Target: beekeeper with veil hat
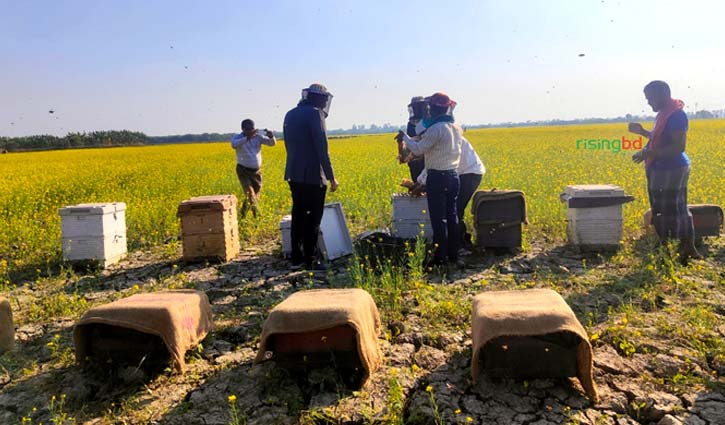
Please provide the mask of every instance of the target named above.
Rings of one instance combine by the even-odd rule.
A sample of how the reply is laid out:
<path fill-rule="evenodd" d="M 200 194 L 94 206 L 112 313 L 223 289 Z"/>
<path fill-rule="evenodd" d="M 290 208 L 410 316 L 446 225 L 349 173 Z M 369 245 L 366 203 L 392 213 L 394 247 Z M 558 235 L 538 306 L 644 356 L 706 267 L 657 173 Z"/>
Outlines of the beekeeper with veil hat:
<path fill-rule="evenodd" d="M 427 98 L 431 117 L 421 120 L 426 129 L 420 136 L 414 139 L 404 134 L 399 134 L 398 140 L 402 139 L 405 145 L 413 154 L 424 155 L 425 169 L 427 173 L 426 183 L 428 208 L 432 226 L 435 249 L 433 265 L 454 264 L 459 267 L 464 266 L 458 257 L 458 249 L 460 245 L 459 222 L 457 211 L 457 204 L 460 182 L 457 170 L 460 162 L 462 139 L 463 141 L 462 129 L 454 122 L 453 111 L 457 104 L 446 94 L 439 92 Z"/>
<path fill-rule="evenodd" d="M 337 191 L 338 183 L 335 178 L 329 155 L 325 121 L 328 116 L 333 95 L 323 84 L 315 83 L 302 90 L 302 95 L 298 105 L 287 113 L 284 120 L 284 141 L 287 154 L 285 172 L 285 179 L 290 187 L 292 198 L 291 243 L 291 262 L 293 268 L 306 267 L 310 269 L 325 269 L 321 256 L 317 249 L 317 242 L 324 206 L 328 182 L 332 192 Z"/>
<path fill-rule="evenodd" d="M 409 117 L 406 132 L 409 137 L 414 137 L 420 134 L 425 129 L 420 125 L 421 121 L 429 117 L 429 111 L 428 102 L 426 98 L 422 96 L 417 96 L 412 98 L 410 104 L 408 104 Z M 415 182 L 424 168 L 424 161 L 423 156 L 416 156 L 408 149 L 404 147 L 402 140 L 398 140 L 398 157 L 400 164 L 404 163 L 408 165 L 412 182 Z"/>

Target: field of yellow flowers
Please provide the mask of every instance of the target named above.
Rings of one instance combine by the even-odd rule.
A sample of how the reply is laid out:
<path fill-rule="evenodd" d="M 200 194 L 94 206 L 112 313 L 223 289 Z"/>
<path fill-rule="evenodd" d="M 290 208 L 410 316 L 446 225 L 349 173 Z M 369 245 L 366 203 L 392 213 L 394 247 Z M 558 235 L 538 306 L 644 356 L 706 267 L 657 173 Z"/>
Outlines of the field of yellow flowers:
<path fill-rule="evenodd" d="M 269 256 L 278 239 L 278 220 L 290 210 L 289 190 L 282 178 L 285 158 L 283 145 L 264 149 L 264 184 L 259 221 L 250 217 L 239 222 L 244 246 L 255 248 L 226 264 L 187 264 L 179 261 L 177 207 L 180 201 L 196 195 L 231 193 L 242 195 L 234 170 L 235 156 L 228 143 L 77 150 L 0 155 L 0 293 L 11 301 L 16 330 L 16 349 L 0 354 L 0 423 L 190 424 L 349 423 L 423 424 L 512 423 L 657 423 L 667 412 L 689 423 L 720 423 L 725 405 L 725 302 L 725 239 L 709 238 L 701 248 L 706 257 L 685 267 L 674 261 L 673 246 L 654 249 L 651 238 L 639 239 L 642 213 L 647 207 L 643 166 L 633 164 L 628 153 L 576 149 L 576 140 L 629 138 L 624 124 L 600 125 L 473 130 L 465 132 L 488 168 L 480 189 L 521 189 L 527 194 L 528 221 L 523 252 L 505 256 L 471 256 L 466 269 L 446 275 L 424 268 L 425 246 L 416 245 L 402 268 L 389 263 L 374 270 L 359 256 L 321 276 L 288 270 L 287 262 Z M 482 386 L 470 382 L 470 309 L 472 297 L 482 291 L 551 287 L 563 295 L 584 326 L 592 343 L 601 403 L 589 403 L 568 380 L 488 381 Z M 299 289 L 350 286 L 364 288 L 374 297 L 385 325 L 380 340 L 385 361 L 362 391 L 341 390 L 335 374 L 311 374 L 300 381 L 269 363 L 253 367 L 264 318 L 272 307 Z M 214 311 L 214 331 L 196 348 L 187 353 L 188 372 L 144 372 L 139 368 L 75 367 L 73 324 L 89 308 L 138 293 L 181 288 L 205 290 Z M 341 188 L 327 199 L 342 202 L 351 233 L 388 226 L 391 214 L 390 194 L 397 191 L 408 169 L 396 163 L 396 147 L 390 134 L 330 140 L 330 152 Z M 126 201 L 130 258 L 119 271 L 57 268 L 61 258 L 59 208 L 72 203 Z M 565 240 L 565 212 L 557 197 L 567 184 L 614 183 L 637 199 L 624 207 L 627 243 L 614 255 L 580 254 L 559 245 Z M 725 121 L 691 121 L 687 151 L 693 163 L 689 202 L 725 204 L 723 177 Z"/>
<path fill-rule="evenodd" d="M 221 143 L 58 151 L 0 155 L 0 278 L 18 270 L 41 270 L 58 262 L 61 256 L 59 207 L 76 203 L 119 201 L 126 202 L 129 250 L 144 248 L 175 240 L 179 231 L 175 213 L 179 202 L 193 195 L 232 193 L 242 196 L 234 171 L 235 156 L 227 141 Z M 624 208 L 626 233 L 638 230 L 642 212 L 648 208 L 643 168 L 630 161 L 631 151 L 583 150 L 575 148 L 577 139 L 614 139 L 629 135 L 624 124 L 470 130 L 465 133 L 485 163 L 487 171 L 480 188 L 515 188 L 526 192 L 530 224 L 526 233 L 527 243 L 537 240 L 556 241 L 564 238 L 565 214 L 557 196 L 567 184 L 610 183 L 620 185 L 637 199 Z M 407 174 L 407 169 L 397 164 L 395 145 L 390 134 L 331 140 L 330 147 L 332 162 L 341 185 L 339 192 L 328 195 L 328 200 L 342 202 L 352 234 L 386 226 L 390 217 L 390 194 L 400 190 L 398 184 Z M 725 124 L 722 120 L 691 121 L 687 150 L 693 164 L 690 185 L 690 203 L 725 203 L 725 188 L 723 176 Z M 264 149 L 264 183 L 260 220 L 247 219 L 240 224 L 244 243 L 248 245 L 278 237 L 278 220 L 290 210 L 289 190 L 282 177 L 285 158 L 284 146 Z"/>

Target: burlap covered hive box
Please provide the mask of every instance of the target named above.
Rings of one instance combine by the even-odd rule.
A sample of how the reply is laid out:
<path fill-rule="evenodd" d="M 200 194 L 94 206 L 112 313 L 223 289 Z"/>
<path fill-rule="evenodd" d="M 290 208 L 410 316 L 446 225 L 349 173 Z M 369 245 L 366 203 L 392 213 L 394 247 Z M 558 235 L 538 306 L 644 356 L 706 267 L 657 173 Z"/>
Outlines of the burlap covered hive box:
<path fill-rule="evenodd" d="M 219 259 L 226 261 L 233 259 L 240 252 L 239 234 L 237 216 L 237 198 L 233 195 L 211 195 L 195 197 L 184 201 L 178 206 L 177 215 L 181 222 L 181 235 L 183 250 L 183 258 L 187 261 L 194 261 L 208 259 Z"/>
<path fill-rule="evenodd" d="M 723 225 L 723 210 L 719 205 L 709 204 L 689 204 L 688 208 L 693 217 L 694 237 L 701 238 L 710 236 L 715 237 L 720 236 L 720 230 Z M 655 229 L 653 223 L 652 211 L 648 208 L 643 215 L 643 227 L 647 233 L 655 234 Z"/>
<path fill-rule="evenodd" d="M 9 301 L 4 297 L 0 297 L 0 354 L 13 348 L 14 342 L 14 327 L 11 307 Z"/>
<path fill-rule="evenodd" d="M 473 356 L 471 369 L 474 382 L 478 379 L 481 368 L 494 377 L 541 378 L 577 376 L 588 397 L 598 400 L 596 387 L 592 377 L 592 349 L 586 332 L 560 294 L 548 289 L 532 289 L 515 291 L 498 291 L 482 293 L 474 297 L 472 317 Z"/>
<path fill-rule="evenodd" d="M 370 294 L 361 289 L 321 289 L 296 292 L 275 307 L 270 313 L 264 324 L 260 344 L 255 363 L 270 359 L 290 365 L 294 358 L 304 358 L 305 364 L 316 359 L 330 359 L 324 355 L 334 354 L 337 366 L 352 357 L 362 368 L 361 386 L 379 366 L 382 358 L 377 337 L 380 331 L 380 317 L 376 306 Z"/>
<path fill-rule="evenodd" d="M 140 358 L 154 354 L 153 342 L 159 338 L 167 350 L 166 357 L 170 359 L 178 371 L 185 371 L 185 352 L 199 343 L 212 329 L 212 314 L 208 299 L 204 292 L 191 290 L 176 290 L 151 293 L 137 294 L 87 311 L 76 325 L 74 331 L 74 341 L 77 361 L 82 363 L 89 357 Z"/>

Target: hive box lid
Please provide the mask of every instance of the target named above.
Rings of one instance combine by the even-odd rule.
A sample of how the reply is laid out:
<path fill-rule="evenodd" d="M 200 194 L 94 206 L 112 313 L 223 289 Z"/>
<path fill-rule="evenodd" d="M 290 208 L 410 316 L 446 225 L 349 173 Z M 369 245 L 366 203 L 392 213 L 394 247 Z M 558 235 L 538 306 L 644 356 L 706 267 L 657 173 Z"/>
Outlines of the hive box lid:
<path fill-rule="evenodd" d="M 326 257 L 331 260 L 352 254 L 353 250 L 352 242 L 345 219 L 341 203 L 330 203 L 325 205 L 320 226 L 321 238 L 324 245 L 324 249 Z"/>
<path fill-rule="evenodd" d="M 97 215 L 112 214 L 126 210 L 126 204 L 122 202 L 111 202 L 107 203 L 86 203 L 63 207 L 59 209 L 59 216 L 82 215 Z"/>
<path fill-rule="evenodd" d="M 593 197 L 603 197 L 624 196 L 624 191 L 622 187 L 610 184 L 585 184 L 581 185 L 572 185 L 566 186 L 564 193 L 566 195 L 570 198 Z"/>
<path fill-rule="evenodd" d="M 419 196 L 415 196 L 408 193 L 393 193 L 391 196 L 392 199 L 400 199 L 421 200 L 427 200 L 427 198 L 425 195 Z"/>
<path fill-rule="evenodd" d="M 324 207 L 318 240 L 318 248 L 327 260 L 332 260 L 352 254 L 353 250 L 352 242 L 345 219 L 341 204 L 339 203 L 327 203 Z M 290 238 L 291 226 L 291 215 L 286 215 L 280 221 L 280 228 L 282 235 L 283 253 L 288 254 L 291 252 L 291 242 Z"/>
<path fill-rule="evenodd" d="M 178 207 L 177 215 L 181 215 L 192 212 L 201 211 L 221 211 L 230 209 L 236 206 L 237 202 L 236 196 L 229 194 L 231 195 L 210 195 L 194 197 L 187 200 L 182 201 Z"/>

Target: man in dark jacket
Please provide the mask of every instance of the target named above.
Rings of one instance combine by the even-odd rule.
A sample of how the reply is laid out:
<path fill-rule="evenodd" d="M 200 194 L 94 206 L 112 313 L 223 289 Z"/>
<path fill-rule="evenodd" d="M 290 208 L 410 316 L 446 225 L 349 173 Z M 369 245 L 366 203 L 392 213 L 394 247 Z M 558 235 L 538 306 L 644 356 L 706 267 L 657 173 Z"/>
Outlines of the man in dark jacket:
<path fill-rule="evenodd" d="M 325 269 L 316 250 L 320 225 L 322 218 L 328 181 L 332 192 L 336 191 L 338 184 L 334 176 L 328 150 L 325 122 L 333 95 L 321 84 L 313 84 L 308 88 L 302 90 L 302 98 L 298 105 L 287 113 L 284 120 L 284 139 L 287 155 L 285 174 L 285 179 L 290 185 L 292 200 L 291 240 L 292 244 L 291 261 L 293 268 L 304 267 L 318 269 Z"/>

